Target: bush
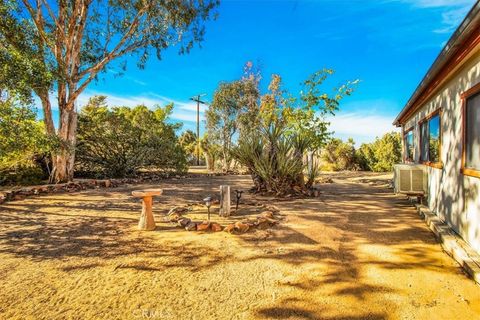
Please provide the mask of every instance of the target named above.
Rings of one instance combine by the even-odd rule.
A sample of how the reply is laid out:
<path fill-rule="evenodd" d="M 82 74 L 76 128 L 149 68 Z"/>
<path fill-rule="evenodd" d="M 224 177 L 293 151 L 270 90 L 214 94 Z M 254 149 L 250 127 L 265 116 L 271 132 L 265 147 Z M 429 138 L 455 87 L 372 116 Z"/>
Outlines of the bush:
<path fill-rule="evenodd" d="M 48 169 L 45 173 L 40 166 L 37 160 L 43 158 L 48 158 L 48 154 L 54 147 L 53 139 L 50 139 L 45 133 L 44 127 L 42 122 L 36 120 L 36 115 L 33 109 L 20 103 L 15 97 L 10 97 L 6 99 L 0 99 L 0 184 L 31 184 L 38 183 L 43 179 L 48 178 Z"/>
<path fill-rule="evenodd" d="M 246 167 L 252 176 L 256 191 L 263 192 L 274 192 L 280 195 L 289 193 L 296 192 L 295 188 L 300 188 L 302 191 L 304 187 L 303 175 L 304 167 L 302 160 L 301 153 L 299 158 L 296 146 L 299 137 L 287 134 L 285 126 L 284 128 L 280 121 L 272 121 L 262 128 L 254 131 L 239 142 L 238 146 L 234 147 L 232 151 L 233 157 L 241 164 Z"/>
<path fill-rule="evenodd" d="M 138 106 L 134 108 L 122 107 L 107 108 L 106 97 L 98 96 L 90 99 L 88 105 L 83 108 L 79 116 L 76 157 L 76 172 L 85 175 L 99 177 L 122 177 L 135 175 L 139 169 L 150 169 L 168 171 L 184 172 L 187 168 L 186 152 L 179 143 L 175 132 L 180 125 L 167 123 L 168 117 L 172 111 L 173 105 L 169 105 L 163 108 L 157 107 L 153 111 L 144 106 Z"/>
<path fill-rule="evenodd" d="M 339 139 L 334 138 L 329 141 L 323 149 L 321 153 L 321 158 L 323 161 L 322 170 L 327 171 L 354 170 L 358 170 L 358 165 L 356 159 L 355 153 L 354 142 L 350 137 L 346 143 Z"/>
<path fill-rule="evenodd" d="M 399 133 L 392 132 L 386 134 L 382 137 L 377 139 L 372 143 L 364 143 L 356 150 L 354 147 L 354 141 L 350 138 L 346 143 L 339 139 L 333 139 L 322 149 L 321 156 L 322 164 L 321 169 L 325 171 L 354 170 L 362 170 L 380 172 L 388 172 L 393 170 L 393 166 L 401 161 L 401 141 Z"/>
<path fill-rule="evenodd" d="M 186 130 L 180 135 L 179 140 L 180 145 L 182 146 L 185 151 L 186 155 L 187 155 L 188 163 L 192 165 L 196 164 L 198 147 L 197 138 L 196 134 L 192 131 L 190 130 Z"/>
<path fill-rule="evenodd" d="M 377 138 L 372 144 L 363 144 L 357 151 L 357 158 L 360 166 L 365 170 L 369 170 L 377 172 L 387 172 L 392 171 L 394 165 L 401 162 L 401 139 L 399 133 L 392 132 L 386 134 L 381 138 Z"/>

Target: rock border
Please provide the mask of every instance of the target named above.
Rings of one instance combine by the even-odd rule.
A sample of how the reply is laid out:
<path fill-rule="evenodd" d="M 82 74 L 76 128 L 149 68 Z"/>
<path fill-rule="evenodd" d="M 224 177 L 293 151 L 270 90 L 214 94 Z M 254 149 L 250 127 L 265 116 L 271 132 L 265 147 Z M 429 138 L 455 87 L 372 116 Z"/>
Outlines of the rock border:
<path fill-rule="evenodd" d="M 164 220 L 164 222 L 168 222 L 176 224 L 178 227 L 183 228 L 187 231 L 196 231 L 205 232 L 210 231 L 215 232 L 224 231 L 233 234 L 242 234 L 254 229 L 259 229 L 264 230 L 279 224 L 283 218 L 279 213 L 280 211 L 275 207 L 271 206 L 267 206 L 264 211 L 260 213 L 257 217 L 246 219 L 225 225 L 222 225 L 214 221 L 208 221 L 196 222 L 189 218 L 182 215 L 190 210 L 186 207 L 176 207 L 171 209 Z"/>
<path fill-rule="evenodd" d="M 29 197 L 45 194 L 50 194 L 70 192 L 76 192 L 89 189 L 109 188 L 113 188 L 129 184 L 140 184 L 169 179 L 175 180 L 189 177 L 177 175 L 173 176 L 164 175 L 166 176 L 143 177 L 139 178 L 107 179 L 78 179 L 71 182 L 58 184 L 52 184 L 38 185 L 23 187 L 2 191 L 0 191 L 0 204 L 11 201 L 22 200 Z"/>

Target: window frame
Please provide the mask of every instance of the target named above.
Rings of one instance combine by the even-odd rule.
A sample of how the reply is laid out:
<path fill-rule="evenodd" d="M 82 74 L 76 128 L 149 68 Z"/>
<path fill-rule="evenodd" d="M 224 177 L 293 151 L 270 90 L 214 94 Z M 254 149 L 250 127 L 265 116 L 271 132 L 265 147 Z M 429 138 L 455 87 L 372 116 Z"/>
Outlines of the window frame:
<path fill-rule="evenodd" d="M 467 136 L 466 132 L 467 118 L 467 100 L 474 95 L 480 93 L 480 83 L 477 84 L 461 94 L 462 106 L 462 153 L 461 168 L 461 172 L 463 175 L 475 177 L 480 178 L 480 169 L 474 169 L 465 167 L 466 161 L 466 156 Z"/>
<path fill-rule="evenodd" d="M 404 162 L 414 162 L 415 154 L 415 146 L 414 148 L 415 137 L 414 126 L 411 127 L 403 132 L 403 137 L 404 151 L 405 151 L 403 156 L 404 160 Z M 412 133 L 412 148 L 413 146 L 412 158 L 408 158 L 408 154 L 407 145 L 406 140 L 407 142 L 407 137 L 410 132 Z"/>
<path fill-rule="evenodd" d="M 419 137 L 420 153 L 419 158 L 419 162 L 424 165 L 439 169 L 443 169 L 442 152 L 442 146 L 443 138 L 442 140 L 443 130 L 442 120 L 443 112 L 443 108 L 438 108 L 423 118 L 418 122 L 418 126 L 420 131 Z M 422 149 L 423 144 L 422 137 L 422 125 L 426 123 L 436 116 L 440 117 L 439 118 L 439 161 L 435 162 L 428 160 L 423 160 L 422 157 L 423 150 Z M 430 138 L 430 126 L 428 126 L 428 138 Z"/>

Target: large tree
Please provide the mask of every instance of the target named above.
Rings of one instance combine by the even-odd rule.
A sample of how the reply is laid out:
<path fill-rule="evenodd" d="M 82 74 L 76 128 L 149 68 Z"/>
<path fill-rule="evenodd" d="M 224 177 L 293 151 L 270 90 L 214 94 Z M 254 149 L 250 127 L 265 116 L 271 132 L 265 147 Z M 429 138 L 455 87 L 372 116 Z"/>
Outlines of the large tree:
<path fill-rule="evenodd" d="M 260 95 L 258 86 L 260 77 L 258 72 L 254 71 L 253 66 L 250 62 L 245 65 L 244 75 L 241 79 L 229 82 L 221 82 L 214 93 L 213 101 L 206 112 L 206 124 L 208 136 L 211 141 L 221 145 L 221 150 L 222 166 L 224 171 L 229 171 L 232 159 L 231 151 L 236 135 L 243 136 L 249 132 L 258 125 L 259 97 Z"/>
<path fill-rule="evenodd" d="M 62 144 L 54 158 L 54 182 L 66 181 L 73 179 L 77 122 L 76 103 L 79 96 L 87 87 L 93 81 L 114 61 L 125 67 L 126 63 L 125 57 L 134 55 L 138 58 L 138 66 L 143 68 L 150 55 L 155 54 L 159 59 L 163 50 L 177 44 L 181 53 L 188 53 L 195 43 L 202 40 L 204 33 L 203 22 L 211 16 L 213 10 L 218 4 L 219 0 L 24 0 L 0 0 L 0 62 L 9 62 L 10 67 L 2 71 L 0 87 L 12 86 L 17 82 L 34 91 L 39 97 L 42 103 L 46 130 L 51 135 L 57 135 Z M 52 90 L 56 92 L 60 118 L 58 129 L 55 130 L 51 109 L 52 102 L 49 95 Z"/>

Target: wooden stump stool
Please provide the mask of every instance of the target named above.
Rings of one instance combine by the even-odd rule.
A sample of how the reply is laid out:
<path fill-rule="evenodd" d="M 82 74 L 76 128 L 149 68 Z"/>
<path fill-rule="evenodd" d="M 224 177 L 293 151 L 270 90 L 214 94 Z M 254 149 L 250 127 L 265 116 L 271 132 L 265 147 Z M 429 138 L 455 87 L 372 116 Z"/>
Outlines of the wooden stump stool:
<path fill-rule="evenodd" d="M 132 191 L 132 196 L 142 198 L 142 211 L 139 222 L 138 226 L 139 230 L 154 230 L 156 226 L 155 223 L 152 211 L 152 201 L 153 203 L 152 197 L 160 195 L 163 193 L 163 189 L 147 189 L 143 190 Z"/>

